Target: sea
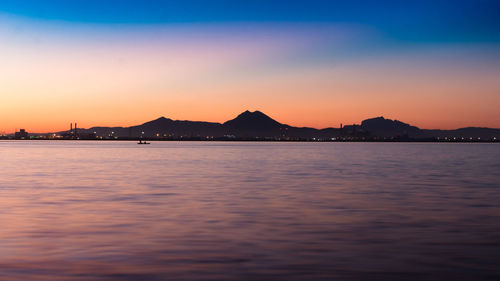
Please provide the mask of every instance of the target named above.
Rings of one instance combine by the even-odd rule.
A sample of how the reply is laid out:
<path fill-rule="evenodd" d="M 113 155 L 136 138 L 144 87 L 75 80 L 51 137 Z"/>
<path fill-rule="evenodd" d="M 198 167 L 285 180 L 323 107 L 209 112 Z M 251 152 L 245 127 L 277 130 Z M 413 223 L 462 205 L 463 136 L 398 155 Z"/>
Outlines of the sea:
<path fill-rule="evenodd" d="M 500 144 L 489 143 L 348 143 L 252 142 L 152 142 L 149 146 L 126 141 L 0 141 L 0 281 L 148 280 L 304 280 L 500 280 Z"/>

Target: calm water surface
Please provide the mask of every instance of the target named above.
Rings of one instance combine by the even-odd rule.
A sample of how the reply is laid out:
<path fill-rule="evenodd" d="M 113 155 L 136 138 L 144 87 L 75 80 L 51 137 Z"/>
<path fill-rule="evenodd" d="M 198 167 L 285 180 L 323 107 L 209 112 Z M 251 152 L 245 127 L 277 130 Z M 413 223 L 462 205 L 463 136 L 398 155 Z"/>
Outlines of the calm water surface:
<path fill-rule="evenodd" d="M 500 280 L 500 144 L 300 143 L 154 142 L 148 146 L 138 146 L 135 142 L 1 141 L 0 149 L 0 280 L 152 280 L 484 280 Z"/>

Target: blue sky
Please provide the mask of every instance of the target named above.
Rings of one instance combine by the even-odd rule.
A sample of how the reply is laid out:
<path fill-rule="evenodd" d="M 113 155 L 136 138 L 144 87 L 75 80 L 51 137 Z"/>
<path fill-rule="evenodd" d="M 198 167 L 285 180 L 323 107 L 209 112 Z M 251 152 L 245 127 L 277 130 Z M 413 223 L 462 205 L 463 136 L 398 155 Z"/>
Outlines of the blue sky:
<path fill-rule="evenodd" d="M 211 0 L 172 1 L 132 0 L 110 1 L 87 0 L 2 0 L 0 4 L 0 12 L 32 18 L 84 23 L 119 24 L 203 23 L 240 22 L 330 22 L 369 25 L 397 39 L 419 42 L 498 42 L 500 38 L 500 1 L 490 0 L 469 0 L 400 1 L 392 0 L 366 1 L 355 0 L 345 1 L 310 0 L 306 1 L 282 0 Z"/>

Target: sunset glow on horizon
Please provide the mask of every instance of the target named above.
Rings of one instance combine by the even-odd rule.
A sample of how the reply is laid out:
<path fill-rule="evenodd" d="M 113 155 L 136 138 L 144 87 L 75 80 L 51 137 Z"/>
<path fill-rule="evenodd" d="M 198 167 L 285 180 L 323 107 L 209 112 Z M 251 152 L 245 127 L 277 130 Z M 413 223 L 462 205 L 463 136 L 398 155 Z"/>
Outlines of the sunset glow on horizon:
<path fill-rule="evenodd" d="M 407 21 L 393 23 L 382 13 L 373 16 L 378 10 L 355 11 L 351 19 L 339 16 L 340 12 L 355 9 L 344 2 L 327 1 L 293 2 L 279 11 L 261 1 L 232 4 L 221 0 L 227 7 L 216 13 L 195 15 L 185 12 L 186 20 L 182 19 L 183 4 L 160 4 L 151 0 L 133 17 L 134 0 L 113 8 L 113 17 L 108 21 L 101 20 L 100 13 L 113 5 L 88 1 L 79 13 L 75 7 L 60 8 L 63 2 L 26 1 L 26 8 L 13 9 L 8 0 L 0 5 L 0 132 L 11 133 L 20 128 L 39 133 L 67 130 L 70 122 L 78 122 L 79 127 L 136 125 L 164 116 L 171 119 L 218 122 L 225 122 L 245 110 L 260 110 L 283 124 L 321 128 L 358 123 L 364 119 L 380 116 L 399 120 L 423 128 L 452 129 L 471 126 L 500 128 L 500 43 L 499 20 L 488 12 L 496 3 L 481 0 L 473 7 L 443 0 L 441 5 L 426 3 L 407 11 Z M 440 20 L 423 21 L 453 4 L 448 16 Z M 327 17 L 322 9 L 340 10 Z M 161 9 L 172 12 L 176 16 L 158 14 Z M 263 10 L 258 13 L 249 8 L 259 5 Z M 476 9 L 469 15 L 461 15 L 467 9 Z M 484 25 L 477 24 L 479 16 L 485 21 Z M 303 14 L 300 8 L 308 5 Z"/>

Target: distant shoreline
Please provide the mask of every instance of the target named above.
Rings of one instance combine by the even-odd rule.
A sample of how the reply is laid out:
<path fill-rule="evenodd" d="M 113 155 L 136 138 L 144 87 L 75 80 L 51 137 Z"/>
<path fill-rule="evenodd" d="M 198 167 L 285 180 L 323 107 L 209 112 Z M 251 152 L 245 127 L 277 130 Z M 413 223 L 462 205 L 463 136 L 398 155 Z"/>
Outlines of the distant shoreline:
<path fill-rule="evenodd" d="M 411 140 L 279 140 L 257 139 L 191 139 L 163 139 L 145 138 L 141 141 L 156 142 L 272 142 L 281 143 L 279 142 L 288 143 L 500 143 L 500 140 L 417 140 L 419 139 Z M 138 142 L 138 139 L 18 139 L 0 138 L 0 141 L 15 141 L 19 142 L 24 141 L 59 141 L 63 142 L 74 141 L 76 142 L 81 141 L 104 142 L 118 141 L 119 142 Z"/>
<path fill-rule="evenodd" d="M 137 140 L 141 139 L 153 141 L 279 141 L 288 142 L 292 141 L 307 142 L 342 142 L 346 141 L 355 142 L 497 142 L 500 138 L 500 129 L 477 127 L 469 127 L 452 130 L 436 130 L 422 129 L 397 120 L 386 119 L 382 116 L 363 120 L 360 124 L 345 125 L 341 124 L 338 128 L 331 127 L 322 129 L 303 127 L 296 127 L 281 123 L 259 111 L 251 112 L 247 110 L 236 117 L 223 123 L 216 123 L 199 121 L 175 120 L 163 117 L 139 125 L 128 127 L 93 127 L 86 129 L 77 127 L 77 122 L 69 124 L 69 130 L 50 133 L 30 133 L 23 128 L 13 134 L 1 135 L 0 138 L 23 139 L 87 140 Z"/>

